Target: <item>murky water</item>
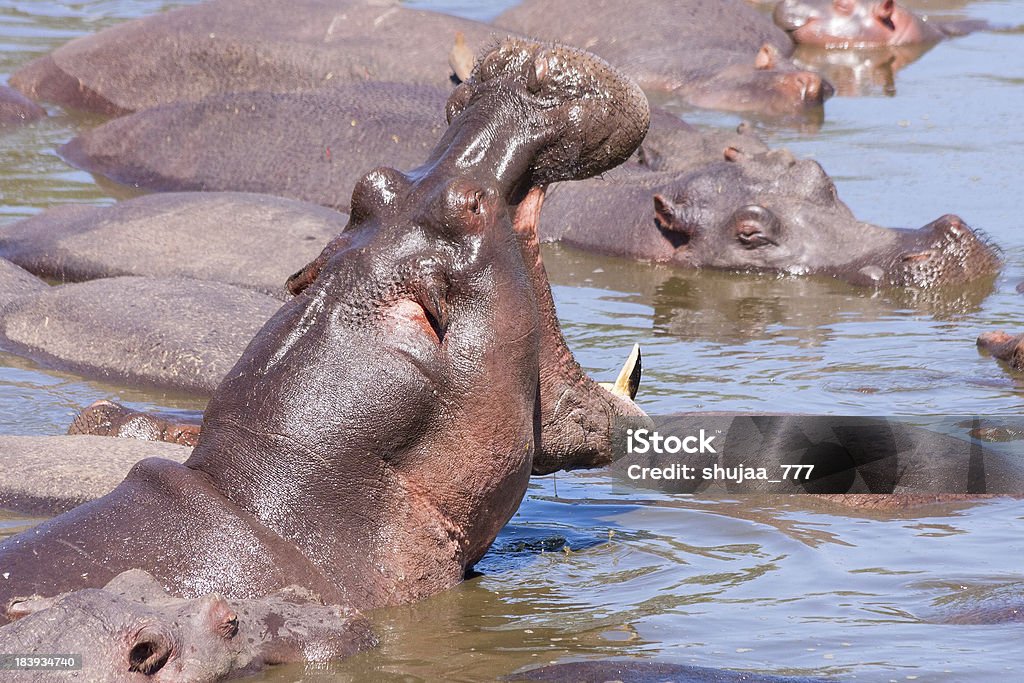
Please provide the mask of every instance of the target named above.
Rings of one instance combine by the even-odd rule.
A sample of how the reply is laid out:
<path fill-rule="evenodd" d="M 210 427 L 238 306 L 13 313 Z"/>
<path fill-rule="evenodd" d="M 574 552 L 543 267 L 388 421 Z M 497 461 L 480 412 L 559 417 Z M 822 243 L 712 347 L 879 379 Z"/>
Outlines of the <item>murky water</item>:
<path fill-rule="evenodd" d="M 490 680 L 523 666 L 573 657 L 641 656 L 685 663 L 790 673 L 839 674 L 859 680 L 1003 681 L 1024 670 L 1018 627 L 934 625 L 950 601 L 975 599 L 989 589 L 1023 583 L 1022 504 L 1004 501 L 909 515 L 853 516 L 800 501 L 684 501 L 650 493 L 627 495 L 601 472 L 535 480 L 526 503 L 478 569 L 484 574 L 426 602 L 374 615 L 382 646 L 324 671 L 276 670 L 266 680 Z M 885 225 L 915 227 L 954 211 L 1004 249 L 1007 266 L 994 283 L 939 295 L 870 292 L 827 280 L 688 273 L 554 248 L 546 255 L 565 332 L 582 363 L 597 373 L 611 374 L 635 340 L 644 346 L 646 373 L 640 400 L 651 413 L 702 409 L 857 414 L 1019 414 L 1024 406 L 1024 385 L 974 348 L 976 334 L 989 329 L 1024 331 L 1024 297 L 1013 290 L 1024 277 L 1024 238 L 1018 211 L 1019 188 L 1024 187 L 1024 34 L 979 33 L 940 44 L 889 79 L 884 72 L 860 89 L 866 96 L 833 98 L 819 130 L 756 123 L 770 143 L 821 161 L 858 217 Z M 68 168 L 52 150 L 95 121 L 53 110 L 50 120 L 0 134 L 0 223 L 62 203 L 115 201 L 90 175 Z M 0 353 L 0 434 L 54 434 L 62 432 L 75 409 L 102 396 L 146 407 L 200 408 L 190 397 L 129 391 L 38 368 L 30 362 Z M 0 0 L 0 77 L 74 36 L 182 3 L 151 0 Z M 1006 25 L 1024 24 L 1024 3 L 1009 0 L 921 2 L 912 5 Z M 417 3 L 487 20 L 508 2 L 480 3 L 432 0 Z M 737 117 L 694 111 L 687 119 L 708 126 L 735 126 Z M 0 519 L 0 536 L 25 523 Z"/>

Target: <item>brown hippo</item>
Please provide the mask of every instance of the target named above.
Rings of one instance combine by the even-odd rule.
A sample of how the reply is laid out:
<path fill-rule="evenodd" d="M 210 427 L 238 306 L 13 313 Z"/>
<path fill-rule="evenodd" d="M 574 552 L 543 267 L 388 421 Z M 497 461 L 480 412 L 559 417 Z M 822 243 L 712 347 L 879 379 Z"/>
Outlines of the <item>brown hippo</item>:
<path fill-rule="evenodd" d="M 993 275 L 1002 264 L 998 252 L 956 216 L 944 216 L 916 230 L 887 229 L 858 221 L 838 198 L 834 184 L 816 161 L 796 159 L 784 149 L 750 155 L 729 147 L 722 160 L 697 171 L 617 174 L 583 183 L 559 185 L 551 190 L 541 236 L 591 250 L 672 264 L 677 266 L 824 275 L 871 287 L 908 287 L 927 289 Z"/>
<path fill-rule="evenodd" d="M 788 33 L 794 42 L 830 48 L 846 48 L 896 46 L 936 42 L 946 37 L 962 35 L 989 27 L 985 22 L 973 21 L 945 22 L 929 21 L 918 16 L 893 0 L 782 0 L 775 8 L 773 15 L 776 24 Z"/>
<path fill-rule="evenodd" d="M 341 83 L 380 81 L 425 84 L 450 88 L 452 73 L 447 55 L 457 33 L 477 52 L 492 40 L 493 29 L 485 24 L 433 12 L 403 8 L 394 0 L 224 0 L 213 0 L 117 25 L 93 35 L 78 38 L 23 67 L 11 77 L 12 85 L 32 98 L 115 116 L 174 101 L 197 101 L 211 95 L 233 92 L 306 92 Z"/>
<path fill-rule="evenodd" d="M 1024 371 L 1024 334 L 1014 336 L 1002 331 L 982 333 L 977 339 L 977 346 L 986 351 L 999 360 L 1004 361 L 1011 370 L 1019 372 Z"/>
<path fill-rule="evenodd" d="M 52 596 L 69 590 L 103 586 L 122 570 L 145 569 L 174 595 L 189 598 L 217 591 L 230 600 L 263 597 L 294 584 L 356 611 L 413 601 L 450 587 L 481 557 L 522 500 L 531 474 L 609 462 L 611 423 L 622 414 L 643 416 L 637 407 L 597 386 L 580 370 L 559 333 L 536 236 L 536 223 L 545 185 L 602 172 L 631 156 L 648 128 L 647 101 L 640 90 L 598 58 L 571 48 L 509 39 L 488 55 L 448 102 L 449 129 L 421 167 L 405 173 L 382 166 L 356 184 L 348 227 L 291 283 L 296 294 L 260 330 L 218 388 L 207 407 L 198 444 L 185 464 L 144 459 L 112 493 L 0 543 L 0 605 L 24 595 Z M 517 134 L 499 122 L 517 120 Z"/>
<path fill-rule="evenodd" d="M 46 111 L 17 91 L 7 86 L 0 85 L 0 128 L 10 125 L 34 121 L 46 116 Z"/>
<path fill-rule="evenodd" d="M 497 17 L 495 25 L 511 31 L 569 43 L 594 51 L 625 71 L 648 91 L 668 91 L 692 106 L 781 117 L 820 112 L 822 103 L 832 94 L 832 87 L 815 73 L 800 70 L 786 58 L 793 52 L 792 42 L 763 15 L 738 0 L 688 0 L 671 3 L 655 0 L 624 3 L 616 0 L 563 0 L 554 4 L 540 0 L 526 0 Z"/>
<path fill-rule="evenodd" d="M 323 605 L 318 598 L 300 587 L 285 588 L 260 599 L 227 599 L 215 594 L 187 600 L 170 596 L 153 576 L 141 570 L 129 570 L 113 578 L 105 587 L 81 590 L 47 598 L 24 596 L 1 606 L 14 622 L 0 628 L 0 652 L 49 657 L 57 653 L 77 653 L 81 658 L 81 669 L 71 674 L 94 683 L 116 683 L 134 681 L 197 683 L 220 681 L 230 676 L 255 673 L 269 665 L 307 661 L 330 661 L 377 645 L 366 620 L 351 608 Z M 10 683 L 28 683 L 53 674 L 24 670 L 4 672 L 4 680 Z"/>
<path fill-rule="evenodd" d="M 151 413 L 136 411 L 119 404 L 106 400 L 97 400 L 77 415 L 67 431 L 67 435 L 83 435 L 108 436 L 165 442 L 191 447 L 195 446 L 198 441 L 201 425 L 197 422 L 185 422 Z"/>

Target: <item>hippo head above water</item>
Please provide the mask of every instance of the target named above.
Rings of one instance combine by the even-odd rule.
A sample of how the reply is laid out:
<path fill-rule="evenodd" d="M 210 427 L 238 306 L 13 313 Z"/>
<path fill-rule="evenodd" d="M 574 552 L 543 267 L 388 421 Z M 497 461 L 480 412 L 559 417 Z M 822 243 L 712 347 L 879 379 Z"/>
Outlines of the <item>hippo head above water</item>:
<path fill-rule="evenodd" d="M 774 9 L 774 18 L 777 25 L 788 33 L 796 43 L 832 48 L 894 46 L 934 42 L 944 37 L 942 31 L 926 22 L 892 0 L 783 0 Z"/>
<path fill-rule="evenodd" d="M 589 52 L 510 39 L 489 53 L 447 103 L 450 127 L 423 165 L 406 173 L 384 167 L 370 172 L 355 186 L 347 228 L 289 282 L 295 294 L 260 330 L 209 401 L 198 443 L 184 466 L 156 459 L 141 461 L 113 492 L 0 544 L 0 603 L 19 595 L 53 595 L 73 588 L 98 586 L 123 570 L 143 568 L 183 598 L 217 591 L 228 597 L 259 597 L 294 583 L 338 604 L 364 609 L 419 599 L 458 583 L 516 511 L 532 473 L 610 462 L 612 418 L 643 414 L 628 398 L 614 395 L 589 379 L 575 363 L 559 331 L 537 245 L 536 223 L 545 184 L 599 174 L 631 156 L 649 126 L 648 102 L 639 88 Z"/>
<path fill-rule="evenodd" d="M 957 217 L 949 214 L 917 230 L 889 229 L 858 221 L 837 195 L 835 186 L 819 164 L 811 160 L 797 160 L 786 150 L 747 155 L 732 148 L 726 150 L 726 159 L 693 174 L 656 173 L 639 186 L 653 201 L 650 226 L 637 230 L 636 244 L 630 247 L 635 255 L 688 267 L 830 275 L 856 284 L 878 287 L 911 287 L 922 289 L 958 284 L 997 272 L 1001 262 L 998 251 Z"/>

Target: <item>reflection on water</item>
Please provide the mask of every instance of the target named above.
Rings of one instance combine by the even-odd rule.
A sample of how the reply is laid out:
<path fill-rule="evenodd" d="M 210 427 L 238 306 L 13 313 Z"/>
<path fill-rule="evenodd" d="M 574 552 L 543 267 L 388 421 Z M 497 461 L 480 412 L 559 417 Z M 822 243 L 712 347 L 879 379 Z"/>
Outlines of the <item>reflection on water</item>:
<path fill-rule="evenodd" d="M 1022 505 L 1006 500 L 891 514 L 842 511 L 813 500 L 690 500 L 624 490 L 601 472 L 535 480 L 522 509 L 466 584 L 420 604 L 373 614 L 383 645 L 324 671 L 278 670 L 264 680 L 493 680 L 518 668 L 571 657 L 643 656 L 679 662 L 789 673 L 855 674 L 858 680 L 1003 681 L 1024 668 L 1016 625 L 943 624 L 963 606 L 992 610 L 1021 594 Z M 1004 248 L 1007 267 L 995 281 L 941 293 L 874 292 L 831 280 L 681 271 L 548 247 L 545 253 L 566 335 L 584 365 L 608 379 L 636 340 L 644 345 L 645 374 L 639 398 L 653 414 L 697 409 L 848 414 L 1019 414 L 1024 406 L 1024 384 L 974 348 L 976 334 L 993 328 L 1024 332 L 1024 298 L 1013 289 L 1024 277 L 1024 240 L 1016 198 L 1024 181 L 1024 142 L 1018 116 L 1024 105 L 1024 78 L 1011 67 L 1022 60 L 1024 37 L 1019 34 L 977 34 L 941 43 L 892 76 L 895 60 L 851 61 L 849 69 L 866 73 L 872 85 L 854 88 L 863 97 L 835 97 L 820 125 L 803 130 L 756 122 L 770 143 L 819 160 L 836 181 L 840 195 L 861 219 L 896 227 L 917 227 L 953 210 Z M 113 201 L 109 189 L 63 163 L 52 150 L 98 120 L 51 110 L 51 119 L 0 134 L 0 223 L 62 203 Z M 77 408 L 101 397 L 116 397 L 138 407 L 202 408 L 202 401 L 87 382 L 0 354 L 0 433 L 60 434 Z M 155 0 L 0 0 L 0 75 L 80 34 L 181 3 Z M 1007 25 L 1024 24 L 1024 4 L 1010 0 L 917 0 L 907 4 Z M 510 3 L 425 0 L 414 5 L 451 8 L 485 20 Z M 736 116 L 691 111 L 689 121 L 735 127 Z M 24 527 L 25 522 L 0 517 L 0 536 Z"/>

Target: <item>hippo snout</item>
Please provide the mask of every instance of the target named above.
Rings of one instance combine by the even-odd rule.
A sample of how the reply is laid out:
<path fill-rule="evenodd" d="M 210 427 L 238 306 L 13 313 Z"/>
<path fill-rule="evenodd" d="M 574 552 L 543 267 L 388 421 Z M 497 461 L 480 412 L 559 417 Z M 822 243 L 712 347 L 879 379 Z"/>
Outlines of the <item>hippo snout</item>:
<path fill-rule="evenodd" d="M 999 250 L 991 244 L 984 235 L 968 226 L 964 220 L 957 215 L 947 214 L 911 233 L 912 237 L 899 256 L 893 284 L 925 288 L 963 282 L 997 272 L 1002 264 Z"/>

